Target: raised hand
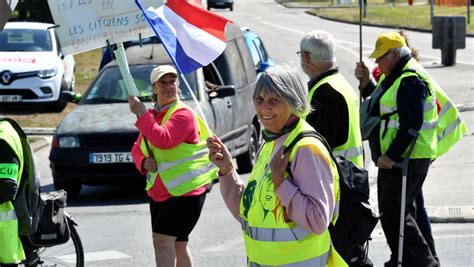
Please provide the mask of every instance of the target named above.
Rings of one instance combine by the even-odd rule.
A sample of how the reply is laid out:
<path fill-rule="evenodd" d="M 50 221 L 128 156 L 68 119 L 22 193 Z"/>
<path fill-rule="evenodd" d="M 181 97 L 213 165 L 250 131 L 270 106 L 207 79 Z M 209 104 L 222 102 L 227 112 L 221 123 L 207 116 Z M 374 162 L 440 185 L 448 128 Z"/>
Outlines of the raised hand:
<path fill-rule="evenodd" d="M 271 177 L 275 187 L 277 189 L 284 180 L 284 173 L 288 165 L 288 162 L 290 153 L 283 154 L 283 147 L 276 152 L 270 161 L 269 166 L 270 167 L 272 176 Z"/>
<path fill-rule="evenodd" d="M 364 62 L 357 62 L 356 65 L 355 73 L 354 73 L 356 78 L 360 81 L 360 87 L 358 88 L 364 88 L 369 84 L 370 80 L 370 72 L 368 68 L 365 64 Z"/>
<path fill-rule="evenodd" d="M 140 117 L 147 112 L 145 105 L 135 96 L 129 96 L 128 99 L 130 111 L 133 113 L 138 117 Z"/>
<path fill-rule="evenodd" d="M 220 174 L 224 175 L 230 172 L 234 168 L 231 155 L 227 148 L 218 137 L 214 135 L 207 139 L 207 144 L 209 151 L 209 160 L 215 164 L 219 169 Z"/>

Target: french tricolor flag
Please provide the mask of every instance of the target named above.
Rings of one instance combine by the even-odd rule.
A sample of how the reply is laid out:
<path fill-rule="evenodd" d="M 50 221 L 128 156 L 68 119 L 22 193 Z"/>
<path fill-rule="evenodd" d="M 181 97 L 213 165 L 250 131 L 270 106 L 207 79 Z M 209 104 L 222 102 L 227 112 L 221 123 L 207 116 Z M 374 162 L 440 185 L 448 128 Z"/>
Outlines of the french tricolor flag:
<path fill-rule="evenodd" d="M 223 17 L 219 16 L 185 0 L 168 0 L 164 5 L 157 8 L 150 7 L 145 11 L 139 0 L 134 0 L 165 47 L 180 72 L 184 74 L 193 71 L 214 61 L 224 50 L 226 46 L 225 37 L 225 27 L 227 23 L 231 21 Z"/>

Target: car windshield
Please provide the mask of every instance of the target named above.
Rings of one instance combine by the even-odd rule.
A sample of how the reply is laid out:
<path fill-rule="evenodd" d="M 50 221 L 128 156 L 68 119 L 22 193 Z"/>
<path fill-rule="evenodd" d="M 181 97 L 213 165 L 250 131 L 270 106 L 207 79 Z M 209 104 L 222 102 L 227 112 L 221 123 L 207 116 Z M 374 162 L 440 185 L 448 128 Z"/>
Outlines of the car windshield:
<path fill-rule="evenodd" d="M 83 104 L 96 104 L 119 103 L 127 103 L 128 93 L 122 76 L 118 66 L 111 66 L 106 68 L 98 75 L 100 75 L 91 86 L 84 96 L 84 100 Z M 152 98 L 152 88 L 149 79 L 151 71 L 157 65 L 130 65 L 129 69 L 139 93 L 138 97 L 143 101 L 149 102 Z M 180 76 L 180 99 L 184 100 L 193 99 L 188 89 L 186 89 L 185 84 Z M 195 73 L 193 72 L 185 75 L 189 85 L 193 88 L 193 92 L 195 95 L 197 86 Z"/>
<path fill-rule="evenodd" d="M 52 51 L 52 42 L 50 33 L 46 30 L 36 29 L 4 29 L 0 34 L 0 51 L 7 52 L 33 52 Z"/>

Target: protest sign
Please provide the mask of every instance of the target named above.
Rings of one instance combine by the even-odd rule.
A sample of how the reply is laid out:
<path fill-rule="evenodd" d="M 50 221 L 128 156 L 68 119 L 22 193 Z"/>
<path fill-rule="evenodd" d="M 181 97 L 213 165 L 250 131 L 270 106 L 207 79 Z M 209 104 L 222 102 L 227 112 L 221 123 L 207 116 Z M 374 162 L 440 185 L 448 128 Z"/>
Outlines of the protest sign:
<path fill-rule="evenodd" d="M 61 43 L 63 54 L 74 54 L 105 46 L 107 39 L 112 43 L 124 42 L 138 38 L 140 32 L 144 38 L 155 35 L 143 15 L 133 1 L 107 0 L 47 0 L 55 23 L 61 26 L 56 29 Z M 163 5 L 163 0 L 142 0 L 148 5 L 156 7 Z"/>

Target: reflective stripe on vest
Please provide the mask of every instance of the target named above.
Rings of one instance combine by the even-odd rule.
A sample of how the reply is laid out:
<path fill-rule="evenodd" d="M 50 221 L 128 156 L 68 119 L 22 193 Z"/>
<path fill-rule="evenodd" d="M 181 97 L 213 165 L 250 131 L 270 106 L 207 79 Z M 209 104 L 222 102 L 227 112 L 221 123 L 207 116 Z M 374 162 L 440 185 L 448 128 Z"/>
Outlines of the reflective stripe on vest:
<path fill-rule="evenodd" d="M 297 241 L 303 239 L 312 233 L 299 227 L 289 228 L 264 228 L 252 227 L 248 226 L 247 221 L 241 219 L 241 224 L 243 232 L 248 236 L 254 240 L 260 241 L 275 242 Z"/>
<path fill-rule="evenodd" d="M 382 114 L 385 113 L 391 113 L 395 111 L 396 111 L 396 107 L 392 107 L 384 106 L 381 105 L 380 107 L 380 111 Z M 432 102 L 428 102 L 424 104 L 424 110 L 425 112 L 429 111 L 434 108 L 436 107 L 436 103 L 434 101 Z M 441 117 L 441 114 L 438 115 Z"/>
<path fill-rule="evenodd" d="M 174 178 L 169 183 L 165 184 L 165 187 L 170 191 L 174 188 L 185 183 L 198 176 L 206 173 L 214 169 L 215 168 L 213 164 L 209 162 L 209 164 L 199 167 L 200 168 L 190 170 L 189 172 L 181 175 Z"/>
<path fill-rule="evenodd" d="M 289 264 L 278 265 L 278 266 L 283 267 L 323 267 L 327 266 L 329 256 L 331 251 L 329 252 L 311 259 Z M 252 267 L 270 267 L 275 265 L 261 265 L 257 263 L 253 262 L 249 262 L 249 266 Z"/>
<path fill-rule="evenodd" d="M 448 102 L 444 105 L 443 105 L 438 115 L 440 118 L 444 116 L 444 115 L 450 108 L 455 107 L 452 104 L 452 102 Z"/>
<path fill-rule="evenodd" d="M 16 220 L 17 218 L 15 210 L 11 209 L 13 210 L 10 210 L 2 212 L 0 210 L 0 223 L 3 222 L 11 221 L 12 220 Z"/>
<path fill-rule="evenodd" d="M 358 146 L 358 147 L 347 149 L 345 150 L 333 151 L 333 155 L 336 156 L 343 156 L 346 158 L 351 158 L 363 155 L 363 148 L 362 146 Z"/>
<path fill-rule="evenodd" d="M 206 148 L 204 149 L 203 149 L 199 152 L 191 156 L 184 158 L 171 162 L 164 162 L 159 164 L 157 168 L 158 168 L 158 172 L 163 172 L 173 167 L 188 161 L 194 160 L 198 159 L 207 154 L 208 154 L 208 149 Z"/>
<path fill-rule="evenodd" d="M 423 122 L 422 127 L 421 129 L 424 130 L 435 129 L 437 125 L 438 121 L 436 120 L 437 121 Z M 394 128 L 398 129 L 399 127 L 399 121 L 397 120 L 389 120 L 387 125 L 385 126 L 388 128 Z"/>
<path fill-rule="evenodd" d="M 458 117 L 457 116 L 456 120 L 445 128 L 444 132 L 443 132 L 437 136 L 438 140 L 439 141 L 440 141 L 446 136 L 453 132 L 462 122 L 462 120 Z"/>

